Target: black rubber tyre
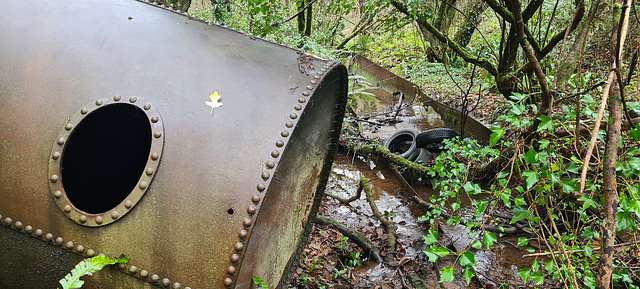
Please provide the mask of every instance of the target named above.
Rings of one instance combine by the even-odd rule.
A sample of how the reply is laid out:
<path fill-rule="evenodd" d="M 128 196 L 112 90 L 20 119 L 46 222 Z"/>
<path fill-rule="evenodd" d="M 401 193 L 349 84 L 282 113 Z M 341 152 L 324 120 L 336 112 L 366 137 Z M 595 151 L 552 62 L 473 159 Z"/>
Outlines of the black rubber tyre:
<path fill-rule="evenodd" d="M 432 152 L 438 152 L 442 151 L 443 144 L 441 144 L 443 140 L 448 139 L 459 136 L 459 133 L 452 129 L 446 128 L 434 128 L 436 129 L 431 129 L 418 134 L 416 137 L 416 147 L 421 148 L 425 148 Z"/>
<path fill-rule="evenodd" d="M 431 152 L 424 148 L 417 148 L 407 159 L 415 163 L 424 165 L 428 162 L 433 160 L 433 157 Z"/>
<path fill-rule="evenodd" d="M 419 132 L 413 129 L 403 129 L 396 132 L 386 139 L 383 145 L 392 153 L 397 154 L 401 157 L 406 158 L 410 156 L 414 152 L 416 148 L 416 137 Z"/>

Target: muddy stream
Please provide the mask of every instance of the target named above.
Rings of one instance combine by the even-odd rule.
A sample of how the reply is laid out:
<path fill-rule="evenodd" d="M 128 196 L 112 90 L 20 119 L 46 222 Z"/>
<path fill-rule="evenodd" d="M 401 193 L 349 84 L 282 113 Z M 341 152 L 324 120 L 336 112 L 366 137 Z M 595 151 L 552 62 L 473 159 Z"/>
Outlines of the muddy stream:
<path fill-rule="evenodd" d="M 362 253 L 359 258 L 363 266 L 345 266 L 351 253 L 362 252 L 356 245 L 341 239 L 341 234 L 327 226 L 315 225 L 306 247 L 299 267 L 289 286 L 300 288 L 419 288 L 421 283 L 426 288 L 498 288 L 499 284 L 524 285 L 516 271 L 523 268 L 530 268 L 533 259 L 521 257 L 527 252 L 516 247 L 518 237 L 528 237 L 523 235 L 498 236 L 498 243 L 490 249 L 472 250 L 475 255 L 477 277 L 468 285 L 461 276 L 461 268 L 457 263 L 455 255 L 446 256 L 434 263 L 428 261 L 423 251 L 427 249 L 423 237 L 430 227 L 417 219 L 425 214 L 425 208 L 412 199 L 415 194 L 425 201 L 437 193 L 432 188 L 429 180 L 407 180 L 383 158 L 374 156 L 370 159 L 342 152 L 336 155 L 326 192 L 346 199 L 356 194 L 360 175 L 370 179 L 376 205 L 397 227 L 397 246 L 394 261 L 387 264 L 377 264 Z M 401 110 L 396 114 L 398 98 L 384 88 L 374 92 L 379 101 L 371 105 L 358 107 L 358 119 L 345 119 L 345 121 L 359 121 L 363 129 L 363 137 L 381 142 L 397 130 L 411 128 L 422 131 L 443 126 L 443 122 L 433 109 L 404 102 Z M 326 216 L 362 233 L 384 254 L 386 235 L 383 225 L 375 218 L 364 194 L 358 199 L 346 206 L 333 198 L 325 195 L 319 214 Z M 469 234 L 477 232 L 465 230 L 463 225 L 447 226 L 445 219 L 439 219 L 440 244 L 456 252 L 463 252 L 470 242 Z M 469 220 L 473 214 L 469 199 L 464 196 L 459 210 L 447 214 Z M 452 282 L 438 283 L 440 268 L 454 266 L 456 273 L 456 279 Z M 488 198 L 481 195 L 473 197 Z M 390 125 L 388 119 L 394 119 Z M 349 270 L 342 273 L 345 268 Z"/>

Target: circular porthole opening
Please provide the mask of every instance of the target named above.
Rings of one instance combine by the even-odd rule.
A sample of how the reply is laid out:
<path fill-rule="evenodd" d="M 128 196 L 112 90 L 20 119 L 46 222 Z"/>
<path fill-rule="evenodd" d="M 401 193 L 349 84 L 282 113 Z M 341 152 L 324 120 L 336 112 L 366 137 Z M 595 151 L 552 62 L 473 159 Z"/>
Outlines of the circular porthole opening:
<path fill-rule="evenodd" d="M 96 109 L 79 122 L 69 137 L 62 156 L 61 165 L 61 176 L 62 184 L 69 202 L 79 210 L 92 214 L 98 214 L 106 212 L 117 206 L 129 195 L 136 186 L 145 169 L 152 143 L 152 129 L 145 112 L 137 106 L 123 103 L 109 104 Z"/>

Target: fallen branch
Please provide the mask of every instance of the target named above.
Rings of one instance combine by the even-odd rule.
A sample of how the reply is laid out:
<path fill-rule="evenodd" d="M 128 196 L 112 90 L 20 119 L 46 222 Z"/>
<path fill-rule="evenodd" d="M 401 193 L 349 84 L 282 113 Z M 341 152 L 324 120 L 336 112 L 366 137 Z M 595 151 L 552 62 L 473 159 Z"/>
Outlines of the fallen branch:
<path fill-rule="evenodd" d="M 408 170 L 420 177 L 428 177 L 428 168 L 410 161 L 390 152 L 387 148 L 382 145 L 375 143 L 368 143 L 359 145 L 352 143 L 344 145 L 348 150 L 363 156 L 373 155 L 372 154 L 384 157 L 391 163 L 395 164 Z"/>
<path fill-rule="evenodd" d="M 373 213 L 375 217 L 379 219 L 384 225 L 388 235 L 387 240 L 387 248 L 385 257 L 385 261 L 389 262 L 393 260 L 396 246 L 396 239 L 395 235 L 397 230 L 397 226 L 382 214 L 377 207 L 373 198 L 373 194 L 372 194 L 369 180 L 363 177 L 361 180 L 365 179 L 364 180 L 364 191 Z"/>
<path fill-rule="evenodd" d="M 547 252 L 537 253 L 527 254 L 522 256 L 523 258 L 528 257 L 535 257 L 542 256 L 557 255 L 562 254 L 564 253 L 559 251 L 555 251 L 553 252 Z M 613 245 L 613 247 L 617 248 L 622 247 L 626 247 L 628 246 L 640 244 L 640 240 L 635 242 L 629 242 L 618 244 Z M 574 250 L 566 251 L 567 254 L 579 253 L 585 251 L 582 249 L 578 250 Z M 600 250 L 600 246 L 595 246 L 592 248 L 596 251 Z"/>
<path fill-rule="evenodd" d="M 333 198 L 337 200 L 341 203 L 348 205 L 353 201 L 354 201 L 360 198 L 361 196 L 362 191 L 364 187 L 366 178 L 362 177 L 361 176 L 359 183 L 356 195 L 353 196 L 347 199 L 344 199 L 339 196 L 327 193 L 326 195 Z"/>
<path fill-rule="evenodd" d="M 314 223 L 322 225 L 330 225 L 342 234 L 347 237 L 366 252 L 372 259 L 378 263 L 382 263 L 384 261 L 377 248 L 372 244 L 370 240 L 361 233 L 350 228 L 334 220 L 324 216 L 318 214 L 315 218 Z"/>

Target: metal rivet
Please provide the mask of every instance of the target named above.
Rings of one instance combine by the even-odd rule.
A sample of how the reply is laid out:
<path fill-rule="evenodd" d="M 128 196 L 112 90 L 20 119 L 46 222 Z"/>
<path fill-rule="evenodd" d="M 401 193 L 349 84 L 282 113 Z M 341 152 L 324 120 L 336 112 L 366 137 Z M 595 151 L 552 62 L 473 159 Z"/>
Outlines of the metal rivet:
<path fill-rule="evenodd" d="M 162 285 L 165 286 L 169 286 L 171 283 L 169 279 L 167 278 L 163 278 L 161 282 Z"/>
<path fill-rule="evenodd" d="M 305 91 L 302 92 L 302 95 L 305 96 L 309 96 L 310 94 L 310 92 L 305 90 Z"/>
<path fill-rule="evenodd" d="M 47 233 L 44 237 L 45 240 L 47 241 L 51 241 L 53 239 L 53 235 L 51 233 Z"/>
<path fill-rule="evenodd" d="M 124 204 L 125 208 L 130 209 L 132 206 L 132 201 L 130 200 L 126 200 Z"/>
<path fill-rule="evenodd" d="M 35 232 L 35 236 L 37 237 L 41 237 L 43 235 L 43 231 L 40 229 L 36 229 Z"/>
<path fill-rule="evenodd" d="M 275 162 L 273 161 L 267 161 L 265 164 L 267 168 L 271 168 L 270 169 L 275 167 Z"/>
<path fill-rule="evenodd" d="M 160 157 L 159 156 L 157 153 L 152 153 L 150 157 L 151 157 L 151 159 L 155 161 L 156 160 Z"/>
<path fill-rule="evenodd" d="M 326 66 L 325 68 L 321 68 L 322 73 L 323 72 L 326 72 L 327 71 Z"/>
<path fill-rule="evenodd" d="M 73 241 L 68 241 L 65 246 L 66 246 L 67 249 L 72 249 L 75 245 Z"/>
<path fill-rule="evenodd" d="M 296 105 L 294 105 L 294 109 L 299 111 L 300 110 L 302 109 L 302 106 L 298 104 Z"/>
<path fill-rule="evenodd" d="M 306 101 L 306 99 L 301 97 L 301 98 L 298 99 L 298 102 L 301 103 L 305 103 Z"/>
<path fill-rule="evenodd" d="M 244 226 L 247 227 L 251 226 L 253 222 L 252 223 L 252 219 L 248 218 L 245 218 L 243 222 Z"/>
<path fill-rule="evenodd" d="M 86 108 L 82 108 L 81 110 L 81 114 L 86 114 L 88 111 L 88 109 Z"/>
<path fill-rule="evenodd" d="M 160 138 L 162 136 L 162 132 L 158 132 L 160 131 L 156 132 L 155 131 L 154 136 L 156 138 Z"/>
<path fill-rule="evenodd" d="M 252 202 L 257 204 L 258 203 L 259 203 L 261 198 L 260 197 L 259 195 L 255 195 L 253 196 L 252 197 Z"/>
<path fill-rule="evenodd" d="M 95 256 L 95 251 L 92 249 L 88 249 L 87 252 L 87 256 L 91 257 Z"/>
<path fill-rule="evenodd" d="M 62 237 L 57 237 L 55 240 L 55 244 L 60 245 L 62 245 L 64 241 Z"/>
<path fill-rule="evenodd" d="M 308 90 L 312 90 L 315 88 L 311 85 L 307 85 L 306 88 Z"/>
<path fill-rule="evenodd" d="M 129 269 L 129 273 L 133 274 L 137 273 L 138 269 L 136 266 L 130 266 Z"/>
<path fill-rule="evenodd" d="M 10 217 L 6 217 L 3 222 L 4 225 L 6 226 L 10 226 L 13 222 L 13 221 Z"/>
<path fill-rule="evenodd" d="M 115 101 L 120 101 L 121 100 L 121 96 L 114 96 L 113 99 Z"/>
<path fill-rule="evenodd" d="M 134 96 L 129 99 L 129 100 L 131 103 L 135 103 L 137 101 L 137 97 Z"/>
<path fill-rule="evenodd" d="M 121 270 L 125 271 L 127 268 L 126 264 L 120 263 L 119 265 L 118 263 L 118 268 Z"/>
<path fill-rule="evenodd" d="M 242 230 L 238 233 L 238 237 L 242 239 L 246 238 L 248 236 L 248 232 L 247 231 L 243 229 L 244 230 Z M 242 245 L 241 243 L 238 244 Z"/>
<path fill-rule="evenodd" d="M 241 242 L 237 242 L 234 246 L 235 250 L 237 251 L 241 251 L 243 248 L 243 244 Z"/>
<path fill-rule="evenodd" d="M 88 218 L 84 215 L 81 215 L 79 218 L 79 222 L 82 223 L 86 223 L 87 219 Z"/>
<path fill-rule="evenodd" d="M 289 136 L 289 132 L 287 130 L 283 130 L 281 133 L 282 138 L 283 137 L 287 137 Z"/>
<path fill-rule="evenodd" d="M 65 130 L 70 131 L 73 127 L 73 125 L 69 123 L 68 122 L 65 126 Z"/>
<path fill-rule="evenodd" d="M 112 213 L 110 214 L 112 219 L 117 219 L 119 217 L 119 213 L 118 212 L 114 210 L 115 211 L 110 212 Z"/>
<path fill-rule="evenodd" d="M 64 138 L 60 138 L 57 140 L 57 144 L 59 145 L 63 145 L 64 144 L 66 140 Z"/>
<path fill-rule="evenodd" d="M 23 225 L 21 221 L 17 221 L 14 223 L 14 227 L 19 230 L 23 228 Z"/>
<path fill-rule="evenodd" d="M 279 147 L 283 147 L 284 145 L 284 141 L 280 140 L 276 141 L 276 146 Z"/>
<path fill-rule="evenodd" d="M 146 270 L 140 270 L 139 273 L 142 278 L 144 278 L 148 277 L 148 271 Z"/>
<path fill-rule="evenodd" d="M 63 211 L 67 213 L 69 213 L 71 210 L 72 209 L 70 205 L 66 205 L 63 207 Z"/>
<path fill-rule="evenodd" d="M 265 172 L 262 173 L 261 176 L 263 180 L 268 180 L 270 177 L 270 173 L 265 171 Z"/>
<path fill-rule="evenodd" d="M 317 84 L 317 80 L 313 79 L 311 79 L 310 82 L 311 84 L 316 85 Z"/>
<path fill-rule="evenodd" d="M 230 261 L 234 263 L 239 261 L 239 256 L 236 254 L 232 254 L 229 259 Z"/>
<path fill-rule="evenodd" d="M 51 175 L 50 180 L 52 183 L 56 183 L 59 179 L 58 175 L 54 174 L 55 175 Z"/>
<path fill-rule="evenodd" d="M 29 234 L 33 232 L 33 227 L 30 225 L 25 226 L 25 229 L 24 229 L 26 233 L 30 233 Z"/>
<path fill-rule="evenodd" d="M 149 186 L 148 185 L 146 181 L 141 181 L 139 184 L 138 188 L 139 186 L 139 188 L 144 190 L 145 189 Z"/>
<path fill-rule="evenodd" d="M 233 282 L 231 278 L 225 278 L 223 283 L 224 283 L 225 286 L 229 286 L 233 285 Z"/>
<path fill-rule="evenodd" d="M 154 116 L 151 118 L 151 122 L 153 123 L 157 123 L 159 120 L 160 119 L 156 116 Z"/>
<path fill-rule="evenodd" d="M 292 119 L 296 119 L 298 117 L 297 113 L 292 113 L 288 116 Z"/>
<path fill-rule="evenodd" d="M 320 79 L 321 77 L 320 73 L 313 76 L 315 79 Z"/>
<path fill-rule="evenodd" d="M 228 274 L 232 275 L 235 274 L 236 270 L 237 269 L 233 266 L 229 266 L 227 269 Z"/>
<path fill-rule="evenodd" d="M 274 158 L 275 158 L 279 157 L 280 153 L 279 151 L 275 150 L 271 152 L 271 156 Z"/>
<path fill-rule="evenodd" d="M 177 282 L 175 282 L 172 286 L 173 289 L 179 289 L 181 288 L 181 284 Z"/>
<path fill-rule="evenodd" d="M 255 214 L 257 210 L 257 209 L 254 205 L 250 205 L 247 209 L 247 213 L 253 215 L 251 214 Z"/>
<path fill-rule="evenodd" d="M 151 175 L 154 173 L 154 169 L 152 168 L 148 168 L 145 170 L 145 174 L 150 176 Z"/>
<path fill-rule="evenodd" d="M 294 122 L 289 121 L 285 123 L 285 126 L 288 128 L 292 128 L 294 124 L 292 123 Z"/>
<path fill-rule="evenodd" d="M 60 156 L 61 156 L 59 152 L 54 152 L 52 155 L 52 159 L 56 160 L 60 158 Z"/>
<path fill-rule="evenodd" d="M 98 224 L 102 224 L 103 223 L 103 219 L 102 216 L 98 216 L 95 218 L 95 222 Z"/>
<path fill-rule="evenodd" d="M 152 109 L 151 108 L 151 104 L 148 103 L 146 104 L 142 107 L 146 110 Z"/>
<path fill-rule="evenodd" d="M 266 188 L 265 184 L 261 183 L 257 185 L 257 190 L 261 192 L 265 190 Z"/>
<path fill-rule="evenodd" d="M 151 276 L 151 280 L 154 282 L 156 282 L 161 278 L 156 274 L 152 274 Z"/>
<path fill-rule="evenodd" d="M 84 252 L 85 249 L 83 245 L 77 245 L 75 249 L 76 251 L 80 253 Z"/>
<path fill-rule="evenodd" d="M 62 196 L 62 192 L 58 190 L 59 191 L 55 191 L 54 194 L 53 194 L 56 199 L 60 199 Z"/>
<path fill-rule="evenodd" d="M 98 106 L 102 105 L 103 104 L 103 100 L 100 99 L 98 100 L 94 103 Z"/>

